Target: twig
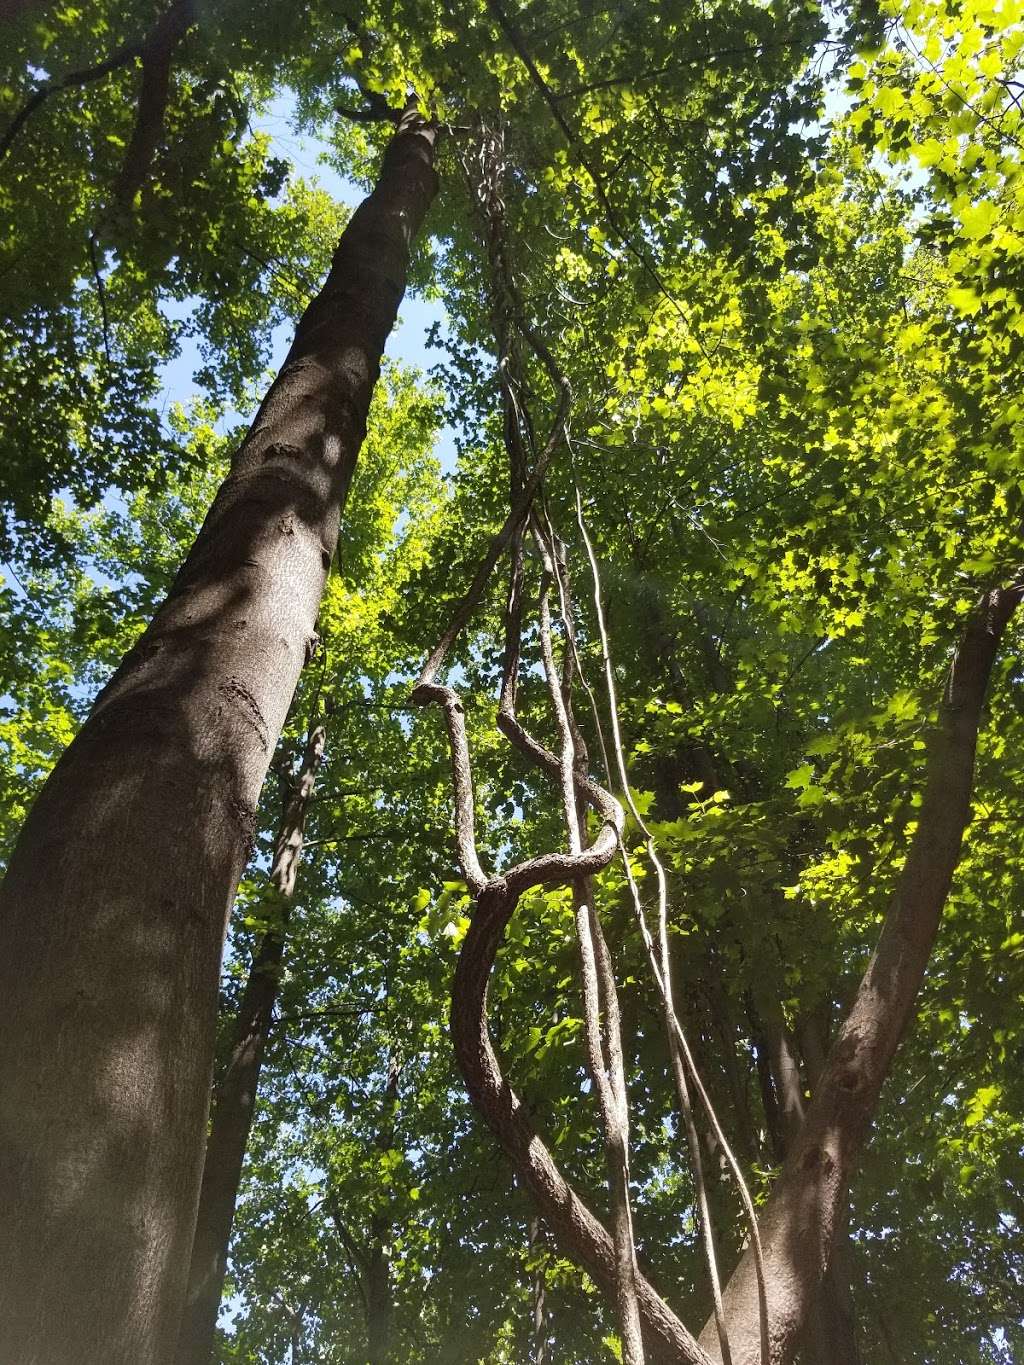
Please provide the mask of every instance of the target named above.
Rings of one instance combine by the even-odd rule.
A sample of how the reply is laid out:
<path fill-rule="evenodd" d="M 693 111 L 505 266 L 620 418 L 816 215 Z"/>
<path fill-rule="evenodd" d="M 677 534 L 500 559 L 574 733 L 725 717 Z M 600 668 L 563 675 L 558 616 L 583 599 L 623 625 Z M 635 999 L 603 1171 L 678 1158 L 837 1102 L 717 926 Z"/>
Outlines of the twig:
<path fill-rule="evenodd" d="M 88 239 L 91 264 L 99 301 L 101 313 L 104 349 L 108 368 L 112 367 L 112 363 L 109 339 L 109 323 L 106 293 L 99 262 L 96 236 L 94 232 L 90 232 Z"/>

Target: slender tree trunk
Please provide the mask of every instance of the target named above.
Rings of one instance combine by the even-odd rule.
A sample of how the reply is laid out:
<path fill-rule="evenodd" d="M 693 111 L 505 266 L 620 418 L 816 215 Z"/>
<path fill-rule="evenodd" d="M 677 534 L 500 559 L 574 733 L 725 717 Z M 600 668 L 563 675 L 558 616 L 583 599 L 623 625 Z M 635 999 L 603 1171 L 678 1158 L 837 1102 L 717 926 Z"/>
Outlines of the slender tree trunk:
<path fill-rule="evenodd" d="M 227 1254 L 244 1157 L 248 1142 L 260 1073 L 279 987 L 290 910 L 302 848 L 304 824 L 327 738 L 324 725 L 315 724 L 308 735 L 301 770 L 285 803 L 271 873 L 273 925 L 259 938 L 238 1013 L 234 1046 L 225 1072 L 216 1089 L 212 1121 L 207 1144 L 186 1301 L 178 1349 L 178 1365 L 209 1365 L 227 1262 Z"/>
<path fill-rule="evenodd" d="M 531 1353 L 531 1365 L 547 1365 L 547 1331 L 546 1292 L 545 1278 L 543 1265 L 538 1265 L 532 1274 L 531 1287 L 532 1310 Z M 534 1214 L 529 1223 L 529 1247 L 532 1252 L 540 1245 L 542 1236 L 540 1218 Z"/>
<path fill-rule="evenodd" d="M 302 1308 L 291 1313 L 290 1318 L 291 1333 L 290 1338 L 290 1360 L 289 1365 L 301 1365 L 302 1327 L 304 1313 Z"/>
<path fill-rule="evenodd" d="M 390 1256 L 385 1245 L 392 1231 L 392 1219 L 385 1213 L 377 1213 L 370 1220 L 370 1239 L 365 1258 L 363 1272 L 369 1365 L 387 1365 L 391 1357 L 391 1325 L 393 1313 Z M 392 1047 L 388 1058 L 387 1081 L 384 1093 L 382 1120 L 375 1139 L 376 1149 L 383 1155 L 393 1147 L 400 1100 L 399 1089 L 401 1066 L 397 1049 Z"/>
<path fill-rule="evenodd" d="M 219 964 L 226 918 L 252 843 L 258 794 L 308 651 L 383 348 L 404 290 L 410 244 L 435 193 L 434 132 L 411 108 L 402 116 L 374 192 L 352 216 L 324 288 L 307 310 L 281 373 L 269 392 L 168 598 L 95 704 L 89 718 L 45 785 L 23 830 L 0 896 L 0 992 L 7 1022 L 0 1038 L 0 1361 L 31 1365 L 165 1365 L 175 1351 L 199 1194 L 216 1016 Z"/>
<path fill-rule="evenodd" d="M 390 1345 L 392 1306 L 391 1289 L 390 1258 L 384 1249 L 384 1238 L 390 1229 L 384 1220 L 374 1220 L 371 1230 L 372 1242 L 367 1259 L 365 1271 L 367 1332 L 369 1365 L 387 1365 L 391 1358 Z"/>
<path fill-rule="evenodd" d="M 771 1365 L 788 1365 L 832 1256 L 838 1232 L 845 1220 L 848 1184 L 867 1136 L 894 1054 L 912 1018 L 915 1000 L 932 950 L 970 816 L 976 745 L 991 671 L 1002 635 L 1024 592 L 1021 582 L 987 594 L 968 620 L 953 661 L 937 727 L 929 745 L 927 775 L 915 833 L 876 948 L 821 1073 L 798 1134 L 760 1221 L 768 1286 Z M 734 1273 L 725 1295 L 734 1365 L 756 1365 L 760 1355 L 759 1315 L 753 1257 L 747 1253 Z M 713 1359 L 718 1359 L 714 1322 L 708 1322 L 700 1339 Z"/>

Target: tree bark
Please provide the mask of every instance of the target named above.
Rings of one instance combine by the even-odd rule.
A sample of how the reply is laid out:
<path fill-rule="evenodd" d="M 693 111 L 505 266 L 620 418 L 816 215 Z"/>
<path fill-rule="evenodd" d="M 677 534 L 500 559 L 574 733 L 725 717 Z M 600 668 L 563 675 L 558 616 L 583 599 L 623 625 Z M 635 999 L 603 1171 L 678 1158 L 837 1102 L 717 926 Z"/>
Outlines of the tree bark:
<path fill-rule="evenodd" d="M 364 1299 L 366 1315 L 368 1354 L 368 1365 L 387 1365 L 391 1357 L 391 1330 L 393 1311 L 390 1255 L 386 1245 L 393 1231 L 392 1220 L 383 1212 L 377 1212 L 370 1219 L 370 1238 L 365 1257 L 363 1277 L 365 1286 Z M 382 1155 L 394 1146 L 399 1106 L 399 1084 L 401 1068 L 397 1050 L 392 1048 L 388 1057 L 387 1080 L 383 1098 L 382 1120 L 375 1139 L 375 1146 Z"/>
<path fill-rule="evenodd" d="M 817 1293 L 811 1303 L 799 1341 L 798 1358 L 802 1365 L 862 1365 L 855 1305 L 852 1289 L 853 1266 L 848 1227 L 848 1211 L 844 1209 L 837 1227 L 831 1254 Z"/>
<path fill-rule="evenodd" d="M 373 1243 L 370 1249 L 365 1270 L 368 1365 L 386 1365 L 390 1359 L 390 1344 L 392 1311 L 390 1258 L 384 1250 L 383 1238 L 387 1230 L 385 1226 L 372 1226 Z"/>
<path fill-rule="evenodd" d="M 310 728 L 300 772 L 285 803 L 269 880 L 275 894 L 270 905 L 276 921 L 262 934 L 252 961 L 237 1018 L 234 1047 L 223 1076 L 216 1089 L 212 1121 L 207 1144 L 186 1301 L 178 1347 L 178 1365 L 209 1365 L 227 1265 L 228 1248 L 245 1152 L 248 1144 L 259 1078 L 279 989 L 288 922 L 302 848 L 304 825 L 326 741 L 326 729 L 318 724 Z"/>
<path fill-rule="evenodd" d="M 543 1265 L 538 1265 L 533 1271 L 530 1284 L 531 1302 L 531 1365 L 547 1365 L 547 1334 L 546 1285 Z M 534 1252 L 541 1243 L 541 1225 L 539 1217 L 535 1215 L 530 1218 L 528 1244 L 530 1251 Z"/>
<path fill-rule="evenodd" d="M 799 1359 L 802 1365 L 862 1365 L 856 1309 L 853 1291 L 854 1267 L 849 1232 L 848 1208 L 844 1207 L 837 1229 L 831 1256 L 823 1277 L 819 1291 L 812 1303 L 800 1340 Z M 829 1008 L 820 1005 L 814 1014 L 804 1019 L 798 1033 L 805 1070 L 812 1096 L 824 1070 L 828 1033 Z M 798 1128 L 791 1139 L 798 1136 Z"/>
<path fill-rule="evenodd" d="M 799 1365 L 861 1365 L 857 1334 L 857 1323 L 852 1291 L 852 1269 L 845 1202 L 826 1269 L 811 1302 L 799 1341 Z M 761 990 L 755 1011 L 766 1042 L 770 1085 L 775 1097 L 775 1124 L 771 1135 L 777 1161 L 782 1162 L 797 1142 L 804 1119 L 805 1105 L 798 1059 L 778 1000 L 767 990 Z M 819 1080 L 823 1068 L 818 1068 L 810 1079 L 813 1085 Z"/>
<path fill-rule="evenodd" d="M 295 341 L 163 606 L 100 696 L 81 731 L 48 779 L 24 827 L 0 895 L 0 991 L 8 1022 L 0 1038 L 0 1209 L 0 1360 L 40 1365 L 164 1365 L 175 1352 L 197 1206 L 212 1063 L 220 957 L 226 918 L 253 840 L 257 797 L 313 637 L 317 612 L 384 347 L 404 290 L 410 245 L 435 192 L 434 131 L 410 106 L 402 116 L 375 189 L 354 215 L 338 247 L 326 284 L 299 324 Z"/>
<path fill-rule="evenodd" d="M 808 1106 L 804 1120 L 760 1222 L 769 1294 L 769 1331 L 772 1365 L 788 1365 L 832 1254 L 844 1218 L 849 1180 L 864 1145 L 892 1059 L 911 1019 L 914 1003 L 930 956 L 970 815 L 976 745 L 990 674 L 1003 633 L 1020 600 L 1023 588 L 1018 584 L 986 594 L 969 619 L 952 663 L 937 727 L 929 745 L 927 776 L 917 825 L 895 895 L 873 955 Z M 755 1270 L 748 1251 L 732 1277 L 725 1298 L 734 1365 L 757 1365 L 761 1351 Z M 707 1323 L 700 1342 L 714 1359 L 719 1360 L 714 1322 Z"/>
<path fill-rule="evenodd" d="M 196 0 L 174 0 L 141 44 L 139 55 L 142 66 L 142 75 L 135 123 L 114 190 L 114 202 L 122 210 L 130 208 L 137 193 L 145 182 L 163 130 L 170 93 L 171 74 L 174 58 L 178 48 L 195 19 Z"/>

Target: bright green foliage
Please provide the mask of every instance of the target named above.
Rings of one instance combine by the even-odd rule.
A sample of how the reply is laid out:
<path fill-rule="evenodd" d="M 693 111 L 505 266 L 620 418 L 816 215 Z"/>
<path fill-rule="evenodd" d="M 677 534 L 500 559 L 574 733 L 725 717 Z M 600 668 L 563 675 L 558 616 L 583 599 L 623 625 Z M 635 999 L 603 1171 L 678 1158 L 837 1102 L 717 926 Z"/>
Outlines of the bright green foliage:
<path fill-rule="evenodd" d="M 66 489 L 81 503 L 91 503 L 109 489 L 158 488 L 183 455 L 162 424 L 162 368 L 191 343 L 199 349 L 197 377 L 210 399 L 243 405 L 263 382 L 271 327 L 298 316 L 324 271 L 344 219 L 344 209 L 297 179 L 284 188 L 289 166 L 270 152 L 269 138 L 251 127 L 271 93 L 264 74 L 233 69 L 223 50 L 227 37 L 202 5 L 202 23 L 186 37 L 173 73 L 162 136 L 143 188 L 129 208 L 115 206 L 112 193 L 134 124 L 140 64 L 134 60 L 96 81 L 52 94 L 20 128 L 0 169 L 0 351 L 0 420 L 4 433 L 0 456 L 7 516 L 32 528 L 45 518 L 49 496 Z M 61 3 L 10 28 L 0 75 L 0 132 L 5 132 L 32 94 L 70 73 L 85 71 L 112 56 L 125 39 L 140 39 L 160 9 L 149 4 L 105 4 L 84 9 Z"/>
<path fill-rule="evenodd" d="M 394 1361 L 529 1361 L 536 1284 L 544 1284 L 549 1360 L 614 1360 L 614 1318 L 588 1279 L 555 1251 L 462 1092 L 447 1036 L 448 991 L 470 911 L 450 840 L 450 769 L 436 717 L 408 705 L 408 689 L 508 506 L 486 245 L 462 176 L 478 119 L 505 125 L 507 253 L 527 316 L 572 382 L 571 447 L 558 451 L 544 497 L 573 565 L 582 661 L 597 687 L 601 660 L 575 512 L 576 486 L 600 560 L 632 786 L 670 870 L 671 940 L 683 1018 L 706 1082 L 758 1200 L 766 1198 L 780 1155 L 778 1100 L 767 1066 L 772 1030 L 786 1032 L 806 1085 L 870 953 L 918 816 L 924 756 L 952 647 L 980 593 L 1018 571 L 1022 504 L 1020 83 L 1024 44 L 1019 6 L 884 5 L 881 17 L 774 4 L 507 7 L 565 124 L 561 126 L 487 5 L 467 0 L 439 9 L 375 0 L 347 16 L 332 7 L 205 5 L 175 67 L 165 129 L 147 184 L 127 217 L 109 213 L 109 193 L 133 119 L 134 66 L 43 104 L 0 165 L 3 449 L 10 568 L 0 588 L 0 839 L 8 847 L 32 793 L 167 585 L 207 506 L 232 442 L 225 415 L 257 394 L 274 325 L 297 314 L 322 273 L 345 211 L 280 165 L 250 123 L 285 86 L 344 174 L 368 183 L 387 129 L 335 118 L 334 106 L 366 107 L 358 84 L 399 103 L 410 83 L 451 130 L 441 148 L 443 192 L 415 273 L 449 315 L 432 384 L 390 368 L 353 488 L 320 620 L 321 649 L 304 675 L 276 768 L 293 764 L 313 705 L 328 707 L 329 730 L 234 1237 L 222 1361 L 366 1360 L 366 1264 L 387 1259 Z M 865 1360 L 1001 1365 L 1021 1356 L 1023 889 L 1018 830 L 1024 783 L 1019 626 L 995 672 L 968 839 L 912 1035 L 900 1053 L 851 1203 L 853 1285 Z M 603 1209 L 601 1133 L 586 1068 L 570 900 L 564 888 L 526 896 L 508 930 L 490 992 L 490 1016 L 510 1074 L 565 1172 Z M 621 987 L 633 1121 L 637 1240 L 644 1262 L 693 1330 L 709 1311 L 692 1192 L 654 999 L 620 864 L 597 888 Z M 455 656 L 472 741 L 480 848 L 491 866 L 561 845 L 557 794 L 501 740 L 493 724 L 506 581 L 501 570 Z M 86 67 L 153 20 L 150 6 L 41 7 L 11 28 L 0 123 L 47 73 Z M 273 777 L 265 793 L 259 845 L 233 921 L 224 984 L 224 1045 L 253 943 L 275 909 L 263 883 L 281 796 Z M 160 367 L 189 334 L 201 346 L 203 398 L 161 423 Z M 743 1241 L 734 1191 L 709 1143 L 712 1204 L 728 1269 Z M 535 637 L 526 637 L 521 714 L 552 742 Z M 443 416 L 456 428 L 461 456 L 443 477 L 430 449 Z M 539 427 L 549 419 L 549 379 L 528 361 L 525 386 Z M 626 831 L 644 903 L 655 893 L 637 829 Z M 596 770 L 599 737 L 578 704 Z"/>

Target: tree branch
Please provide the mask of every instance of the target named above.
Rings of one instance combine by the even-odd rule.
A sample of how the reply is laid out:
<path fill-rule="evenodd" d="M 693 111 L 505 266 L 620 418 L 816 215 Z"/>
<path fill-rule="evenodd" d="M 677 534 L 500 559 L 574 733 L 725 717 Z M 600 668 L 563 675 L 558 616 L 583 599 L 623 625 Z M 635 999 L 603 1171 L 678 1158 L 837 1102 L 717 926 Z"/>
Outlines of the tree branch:
<path fill-rule="evenodd" d="M 101 315 L 104 350 L 108 367 L 112 365 L 109 335 L 109 321 L 105 286 L 100 265 L 95 233 L 91 232 L 89 236 L 89 251 L 91 265 L 96 286 Z"/>
<path fill-rule="evenodd" d="M 195 20 L 196 0 L 174 0 L 142 42 L 138 54 L 142 64 L 142 80 L 134 127 L 114 190 L 114 202 L 122 210 L 129 209 L 146 180 L 163 130 L 170 91 L 170 77 L 175 54 L 180 43 Z"/>
<path fill-rule="evenodd" d="M 403 110 L 392 107 L 387 102 L 386 97 L 379 93 L 360 86 L 360 90 L 369 105 L 368 109 L 356 109 L 339 104 L 335 106 L 336 111 L 344 117 L 354 122 L 362 123 L 391 122 L 397 126 L 403 115 Z"/>
<path fill-rule="evenodd" d="M 91 67 L 69 73 L 42 87 L 29 97 L 15 116 L 0 141 L 0 162 L 8 155 L 15 140 L 27 121 L 49 97 L 68 89 L 93 83 L 114 71 L 125 66 L 135 58 L 141 55 L 142 43 L 134 41 L 122 46 L 110 57 Z"/>

